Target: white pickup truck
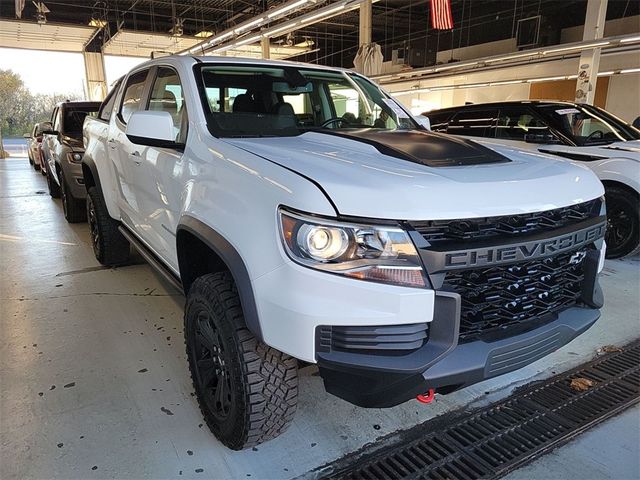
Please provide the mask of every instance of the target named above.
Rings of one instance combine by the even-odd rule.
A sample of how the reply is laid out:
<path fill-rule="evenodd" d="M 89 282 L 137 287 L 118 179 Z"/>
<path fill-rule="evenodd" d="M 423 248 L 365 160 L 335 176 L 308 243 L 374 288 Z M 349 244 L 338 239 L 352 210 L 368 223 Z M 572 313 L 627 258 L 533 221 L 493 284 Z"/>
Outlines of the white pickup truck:
<path fill-rule="evenodd" d="M 105 100 L 97 117 L 85 119 L 83 170 L 91 235 L 97 260 L 106 265 L 126 263 L 131 244 L 186 295 L 185 330 L 188 358 L 197 398 L 208 426 L 223 443 L 233 449 L 247 448 L 279 435 L 293 419 L 298 396 L 297 361 L 317 364 L 328 392 L 362 407 L 390 407 L 416 397 L 422 401 L 522 367 L 559 348 L 589 328 L 598 318 L 603 299 L 597 278 L 604 261 L 605 208 L 602 185 L 590 169 L 517 151 L 507 157 L 470 141 L 427 131 L 401 106 L 372 82 L 354 72 L 312 65 L 244 59 L 184 56 L 156 59 L 139 66 L 121 80 Z"/>

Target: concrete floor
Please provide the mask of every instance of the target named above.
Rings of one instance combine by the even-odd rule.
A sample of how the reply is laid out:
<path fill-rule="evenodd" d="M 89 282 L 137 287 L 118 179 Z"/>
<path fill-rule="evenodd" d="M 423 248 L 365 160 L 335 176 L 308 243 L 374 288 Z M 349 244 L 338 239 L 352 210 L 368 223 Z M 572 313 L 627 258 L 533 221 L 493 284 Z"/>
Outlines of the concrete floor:
<path fill-rule="evenodd" d="M 506 395 L 516 386 L 571 368 L 591 358 L 600 345 L 626 343 L 640 336 L 639 258 L 607 262 L 602 281 L 607 299 L 602 318 L 590 331 L 550 356 L 519 371 L 443 397 L 426 407 L 414 401 L 386 410 L 364 410 L 326 394 L 313 366 L 301 370 L 299 411 L 292 427 L 281 437 L 250 451 L 234 452 L 225 449 L 202 424 L 187 369 L 182 336 L 182 299 L 144 263 L 109 270 L 98 266 L 88 242 L 88 225 L 68 225 L 62 215 L 61 204 L 47 196 L 45 179 L 29 167 L 26 158 L 0 159 L 0 333 L 0 478 L 4 480 L 27 478 L 293 478 L 399 429 L 407 428 L 441 413 L 467 405 L 482 405 Z"/>
<path fill-rule="evenodd" d="M 503 480 L 528 480 L 571 479 L 592 480 L 601 479 L 636 480 L 640 478 L 640 406 L 636 405 L 617 416 L 575 438 L 571 442 L 504 477 Z"/>

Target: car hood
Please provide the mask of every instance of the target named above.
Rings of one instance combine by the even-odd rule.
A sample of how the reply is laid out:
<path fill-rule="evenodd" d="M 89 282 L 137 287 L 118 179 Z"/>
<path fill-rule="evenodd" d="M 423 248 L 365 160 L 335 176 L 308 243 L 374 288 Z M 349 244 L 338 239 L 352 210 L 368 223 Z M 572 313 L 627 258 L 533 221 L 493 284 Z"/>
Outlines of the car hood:
<path fill-rule="evenodd" d="M 397 136 L 352 133 L 343 135 L 310 132 L 293 137 L 226 139 L 228 143 L 271 161 L 310 179 L 322 189 L 342 215 L 386 219 L 413 220 L 466 218 L 523 213 L 546 210 L 590 200 L 603 194 L 603 186 L 589 169 L 559 160 L 552 160 L 533 152 L 510 152 L 508 158 L 472 141 L 443 135 L 415 131 L 392 133 Z"/>

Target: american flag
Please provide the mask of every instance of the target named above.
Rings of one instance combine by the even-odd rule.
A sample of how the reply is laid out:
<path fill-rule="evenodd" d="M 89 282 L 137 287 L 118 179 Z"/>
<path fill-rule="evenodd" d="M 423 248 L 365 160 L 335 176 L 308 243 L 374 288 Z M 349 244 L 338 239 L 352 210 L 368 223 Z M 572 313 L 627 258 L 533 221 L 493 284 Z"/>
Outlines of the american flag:
<path fill-rule="evenodd" d="M 448 30 L 453 29 L 453 21 L 451 11 L 451 0 L 430 0 L 431 20 L 431 24 L 433 29 Z"/>

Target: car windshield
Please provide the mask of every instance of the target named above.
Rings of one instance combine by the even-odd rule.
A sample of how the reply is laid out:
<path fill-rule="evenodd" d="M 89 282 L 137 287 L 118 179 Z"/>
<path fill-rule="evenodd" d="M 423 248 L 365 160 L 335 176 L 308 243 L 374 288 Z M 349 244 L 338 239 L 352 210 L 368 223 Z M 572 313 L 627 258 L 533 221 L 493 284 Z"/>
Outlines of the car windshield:
<path fill-rule="evenodd" d="M 403 108 L 371 82 L 356 74 L 285 66 L 235 65 L 200 65 L 196 71 L 200 83 L 203 105 L 211 132 L 219 137 L 293 136 L 312 130 L 316 131 L 371 128 L 393 130 L 418 128 L 415 122 Z"/>
<path fill-rule="evenodd" d="M 72 136 L 77 136 L 82 134 L 82 128 L 84 120 L 87 115 L 95 117 L 97 115 L 99 106 L 76 106 L 72 107 L 67 107 L 64 109 L 63 132 L 65 135 Z"/>
<path fill-rule="evenodd" d="M 603 144 L 608 144 L 614 142 L 640 139 L 640 132 L 616 117 L 596 107 L 585 105 L 553 105 L 540 108 L 541 113 L 546 116 L 552 126 L 571 139 L 576 145 L 583 146 Z"/>

